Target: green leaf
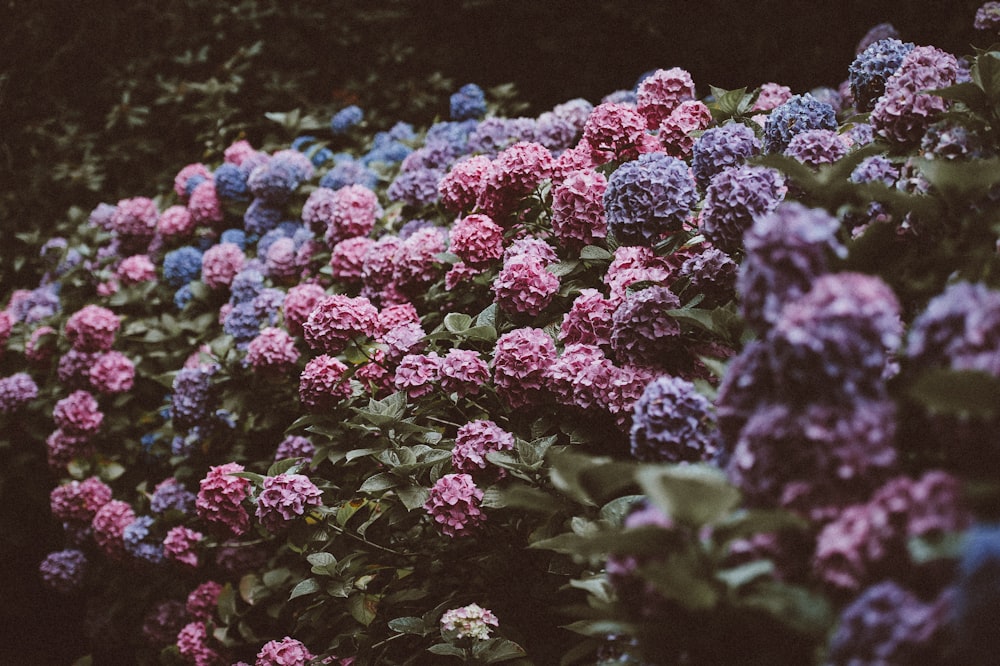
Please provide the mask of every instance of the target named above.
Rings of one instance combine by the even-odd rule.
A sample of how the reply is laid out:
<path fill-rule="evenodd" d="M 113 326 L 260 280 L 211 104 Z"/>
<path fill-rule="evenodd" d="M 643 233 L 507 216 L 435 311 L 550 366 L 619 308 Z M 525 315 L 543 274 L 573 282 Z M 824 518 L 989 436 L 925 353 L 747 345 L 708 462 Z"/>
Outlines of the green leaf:
<path fill-rule="evenodd" d="M 394 491 L 409 512 L 422 507 L 429 499 L 430 493 L 428 489 L 421 486 L 413 485 L 397 487 Z"/>
<path fill-rule="evenodd" d="M 961 556 L 965 539 L 963 534 L 957 533 L 947 533 L 937 537 L 929 538 L 914 537 L 909 540 L 907 544 L 911 560 L 916 564 L 920 565 L 939 560 L 956 560 Z"/>
<path fill-rule="evenodd" d="M 907 395 L 933 413 L 973 419 L 993 420 L 1000 412 L 1000 402 L 996 399 L 1000 394 L 1000 379 L 982 371 L 966 370 L 931 369 L 920 374 L 909 388 Z"/>
<path fill-rule="evenodd" d="M 291 591 L 288 598 L 290 600 L 303 596 L 317 592 L 321 589 L 317 580 L 313 578 L 307 578 L 295 585 Z"/>
<path fill-rule="evenodd" d="M 715 577 L 726 584 L 731 590 L 736 590 L 762 577 L 772 575 L 775 569 L 774 563 L 769 560 L 756 560 L 734 567 L 717 571 Z"/>
<path fill-rule="evenodd" d="M 429 647 L 427 651 L 440 656 L 454 656 L 464 658 L 466 654 L 464 650 L 454 645 L 445 643 L 439 643 Z"/>
<path fill-rule="evenodd" d="M 592 457 L 563 451 L 550 456 L 551 467 L 549 476 L 556 488 L 583 504 L 596 505 L 604 503 L 622 491 L 634 485 L 634 476 L 635 464 L 626 462 L 618 462 L 602 457 Z"/>
<path fill-rule="evenodd" d="M 126 470 L 124 466 L 116 462 L 107 462 L 101 464 L 99 468 L 99 476 L 103 481 L 110 482 L 119 478 L 124 474 Z"/>
<path fill-rule="evenodd" d="M 556 263 L 548 264 L 544 269 L 557 277 L 561 277 L 569 275 L 579 267 L 579 261 L 575 260 L 563 260 Z"/>
<path fill-rule="evenodd" d="M 237 615 L 236 604 L 236 593 L 233 587 L 230 583 L 226 583 L 220 593 L 217 601 L 219 616 L 222 621 L 226 624 L 230 624 Z"/>
<path fill-rule="evenodd" d="M 336 557 L 330 553 L 326 552 L 310 553 L 306 559 L 312 567 L 312 573 L 319 575 L 331 575 L 337 563 Z"/>
<path fill-rule="evenodd" d="M 765 534 L 790 529 L 808 529 L 808 522 L 793 513 L 783 510 L 771 510 L 756 509 L 752 510 L 742 510 L 735 513 L 713 526 L 712 537 L 721 547 L 734 540 L 748 538 L 757 534 Z"/>
<path fill-rule="evenodd" d="M 266 476 L 271 477 L 286 473 L 295 473 L 292 471 L 302 463 L 302 459 L 297 458 L 281 459 L 273 464 L 268 469 Z"/>
<path fill-rule="evenodd" d="M 832 625 L 835 618 L 828 601 L 820 595 L 811 593 L 806 589 L 778 582 L 767 581 L 757 584 L 750 590 L 739 597 L 736 602 L 738 606 L 752 608 L 767 612 L 796 631 L 813 636 L 824 636 Z"/>
<path fill-rule="evenodd" d="M 958 204 L 964 204 L 971 199 L 977 199 L 986 195 L 1000 182 L 1000 159 L 995 157 L 968 161 L 959 161 L 916 158 L 914 162 L 919 170 L 934 187 L 939 190 L 946 201 Z"/>
<path fill-rule="evenodd" d="M 579 258 L 582 260 L 605 261 L 610 261 L 613 259 L 614 255 L 606 249 L 593 245 L 587 245 L 581 249 Z"/>
<path fill-rule="evenodd" d="M 729 484 L 724 473 L 717 468 L 702 464 L 669 466 L 642 466 L 636 474 L 637 481 L 653 503 L 674 520 L 696 526 L 712 524 L 722 519 L 736 507 L 740 499 L 740 492 Z"/>
<path fill-rule="evenodd" d="M 350 596 L 347 602 L 348 609 L 353 618 L 365 626 L 370 625 L 377 615 L 379 597 L 375 595 L 364 593 L 357 593 Z"/>
<path fill-rule="evenodd" d="M 426 636 L 429 632 L 422 618 L 418 617 L 400 617 L 389 621 L 388 625 L 391 630 L 403 634 L 408 634 L 422 636 Z"/>
<path fill-rule="evenodd" d="M 257 486 L 262 486 L 265 476 L 255 473 L 242 471 L 244 472 L 230 472 L 228 475 L 230 476 L 247 479 Z"/>
<path fill-rule="evenodd" d="M 453 333 L 460 333 L 469 329 L 472 323 L 472 317 L 463 313 L 449 313 L 444 318 L 444 327 L 449 331 Z"/>
<path fill-rule="evenodd" d="M 643 579 L 651 582 L 662 595 L 677 602 L 691 610 L 711 610 L 719 601 L 719 591 L 711 581 L 704 577 L 705 573 L 695 557 L 688 553 L 672 553 L 660 560 L 654 560 L 640 567 L 638 573 Z"/>
<path fill-rule="evenodd" d="M 489 326 L 495 329 L 497 321 L 497 304 L 492 303 L 477 315 L 475 323 L 477 327 L 482 326 Z"/>
<path fill-rule="evenodd" d="M 477 642 L 473 647 L 473 654 L 487 664 L 500 663 L 520 658 L 527 656 L 525 650 L 521 646 L 505 638 L 497 637 L 485 641 Z"/>
<path fill-rule="evenodd" d="M 400 482 L 400 478 L 388 473 L 379 473 L 365 480 L 358 490 L 359 493 L 380 493 L 397 486 Z"/>

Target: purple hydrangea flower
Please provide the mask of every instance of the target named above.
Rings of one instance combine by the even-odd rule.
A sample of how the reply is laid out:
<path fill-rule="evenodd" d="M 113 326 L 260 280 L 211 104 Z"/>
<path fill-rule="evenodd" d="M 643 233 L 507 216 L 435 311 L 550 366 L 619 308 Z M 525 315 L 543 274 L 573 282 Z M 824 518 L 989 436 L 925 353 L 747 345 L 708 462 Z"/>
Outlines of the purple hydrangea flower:
<path fill-rule="evenodd" d="M 783 199 L 787 190 L 781 173 L 771 168 L 742 165 L 726 169 L 715 175 L 708 186 L 700 219 L 701 231 L 715 247 L 732 256 L 743 249 L 743 235 L 757 217 L 773 211 Z"/>
<path fill-rule="evenodd" d="M 315 452 L 315 446 L 308 438 L 297 435 L 289 435 L 280 442 L 277 448 L 274 459 L 276 461 L 286 459 L 303 458 L 306 465 L 310 463 Z"/>
<path fill-rule="evenodd" d="M 622 165 L 610 175 L 604 197 L 604 202 L 608 226 L 620 244 L 627 245 L 651 246 L 667 234 L 681 230 L 698 198 L 695 183 L 685 162 L 662 153 L 649 153 Z"/>
<path fill-rule="evenodd" d="M 793 136 L 783 154 L 791 157 L 808 166 L 815 167 L 824 164 L 831 164 L 845 156 L 848 151 L 848 147 L 836 131 L 824 129 L 812 129 L 803 131 Z"/>
<path fill-rule="evenodd" d="M 244 214 L 244 228 L 249 234 L 260 236 L 277 227 L 282 220 L 284 215 L 282 208 L 261 198 L 255 198 L 247 208 Z"/>
<path fill-rule="evenodd" d="M 179 481 L 171 477 L 160 482 L 155 488 L 150 500 L 150 510 L 156 514 L 162 514 L 168 511 L 177 511 L 183 514 L 188 514 L 194 509 L 196 496 L 185 488 Z"/>
<path fill-rule="evenodd" d="M 463 86 L 450 97 L 450 115 L 453 120 L 458 121 L 481 118 L 486 112 L 486 101 L 484 91 L 475 83 L 470 83 Z"/>
<path fill-rule="evenodd" d="M 695 293 L 704 295 L 705 299 L 703 303 L 707 305 L 721 305 L 734 298 L 738 264 L 725 252 L 715 247 L 710 247 L 685 260 L 678 271 L 678 277 L 687 278 L 691 288 Z"/>
<path fill-rule="evenodd" d="M 72 592 L 80 588 L 85 576 L 88 562 L 84 553 L 77 549 L 67 549 L 50 553 L 39 565 L 39 570 L 42 580 L 46 586 L 59 592 L 66 593 Z"/>
<path fill-rule="evenodd" d="M 782 153 L 796 134 L 809 129 L 820 129 L 837 130 L 836 111 L 828 104 L 815 99 L 810 93 L 796 95 L 783 104 L 772 110 L 766 121 L 764 135 L 764 148 L 767 153 Z"/>
<path fill-rule="evenodd" d="M 679 324 L 667 311 L 681 307 L 679 299 L 668 287 L 653 286 L 639 291 L 629 293 L 615 311 L 612 318 L 611 346 L 620 362 L 656 367 L 668 364 L 672 355 L 679 349 L 681 332 Z"/>
<path fill-rule="evenodd" d="M 337 161 L 335 165 L 321 178 L 319 184 L 320 188 L 330 189 L 335 191 L 347 186 L 356 184 L 361 185 L 368 189 L 374 190 L 378 183 L 378 176 L 362 162 L 352 159 L 343 159 Z"/>
<path fill-rule="evenodd" d="M 942 662 L 948 642 L 948 628 L 953 602 L 949 590 L 930 602 L 923 602 L 913 593 L 893 581 L 884 581 L 869 588 L 841 612 L 838 628 L 831 638 L 828 657 L 831 666 L 853 666 L 865 664 L 933 664 Z"/>
<path fill-rule="evenodd" d="M 712 439 L 714 420 L 710 401 L 696 390 L 691 382 L 677 377 L 661 376 L 650 382 L 635 405 L 631 430 L 631 454 L 638 460 L 648 462 L 696 462 L 710 460 L 714 454 Z"/>
<path fill-rule="evenodd" d="M 916 366 L 921 368 L 944 367 L 959 370 L 979 370 L 1000 377 L 1000 291 L 993 290 L 982 284 L 959 282 L 946 287 L 942 293 L 932 299 L 914 321 L 907 336 L 907 355 Z"/>
<path fill-rule="evenodd" d="M 320 506 L 322 502 L 322 493 L 306 476 L 299 474 L 280 474 L 264 478 L 262 489 L 257 501 L 256 515 L 262 525 L 271 533 L 278 533 L 291 521 L 304 515 L 312 507 Z"/>
<path fill-rule="evenodd" d="M 154 518 L 150 516 L 140 516 L 123 528 L 122 539 L 125 551 L 134 557 L 156 565 L 164 561 L 164 555 L 161 537 L 153 533 Z"/>
<path fill-rule="evenodd" d="M 728 168 L 738 166 L 744 163 L 746 159 L 760 153 L 762 145 L 751 128 L 741 123 L 732 122 L 719 127 L 709 128 L 696 140 L 692 148 L 691 168 L 697 183 L 701 188 L 707 187 L 714 176 Z"/>
<path fill-rule="evenodd" d="M 176 427 L 183 429 L 188 429 L 201 423 L 205 423 L 209 418 L 214 406 L 211 383 L 211 377 L 214 372 L 214 367 L 182 368 L 175 377 L 172 386 L 170 413 Z"/>
<path fill-rule="evenodd" d="M 914 47 L 914 43 L 905 43 L 893 38 L 888 38 L 873 42 L 861 52 L 850 65 L 848 78 L 856 109 L 860 112 L 872 111 L 876 101 L 884 94 L 886 82 L 890 76 L 898 70 L 904 58 Z"/>
<path fill-rule="evenodd" d="M 34 400 L 38 394 L 38 387 L 30 375 L 24 372 L 19 372 L 10 376 L 0 379 L 0 414 L 9 414 Z"/>
<path fill-rule="evenodd" d="M 784 202 L 773 211 L 756 219 L 744 236 L 746 257 L 740 268 L 737 281 L 737 290 L 740 296 L 742 314 L 751 329 L 761 335 L 776 321 L 783 307 L 808 291 L 814 279 L 826 272 L 831 257 L 846 252 L 837 238 L 840 222 L 821 209 L 809 209 L 796 202 Z"/>

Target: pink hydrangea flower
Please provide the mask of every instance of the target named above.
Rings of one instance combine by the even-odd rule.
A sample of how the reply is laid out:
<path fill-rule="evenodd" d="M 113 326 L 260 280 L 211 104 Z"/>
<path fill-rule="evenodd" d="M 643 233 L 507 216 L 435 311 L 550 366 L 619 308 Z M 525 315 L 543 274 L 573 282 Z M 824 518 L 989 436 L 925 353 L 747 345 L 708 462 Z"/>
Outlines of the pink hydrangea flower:
<path fill-rule="evenodd" d="M 438 278 L 441 272 L 441 265 L 436 256 L 446 250 L 447 237 L 444 230 L 434 227 L 425 227 L 417 231 L 400 244 L 392 258 L 392 279 L 400 290 L 409 291 L 419 291 Z"/>
<path fill-rule="evenodd" d="M 552 190 L 552 226 L 553 232 L 563 245 L 570 248 L 578 248 L 584 245 L 602 243 L 608 234 L 603 199 L 607 186 L 607 178 L 599 172 L 589 169 L 572 172 Z"/>
<path fill-rule="evenodd" d="M 554 162 L 551 152 L 541 144 L 533 142 L 518 142 L 502 151 L 491 164 L 484 188 L 478 202 L 479 207 L 495 221 L 499 223 L 514 210 L 522 199 L 533 192 L 537 186 L 552 175 Z"/>
<path fill-rule="evenodd" d="M 583 131 L 583 140 L 590 148 L 592 159 L 599 165 L 615 159 L 624 161 L 636 159 L 640 153 L 640 147 L 643 143 L 646 126 L 646 120 L 637 110 L 627 105 L 607 102 L 595 107 L 588 119 Z"/>
<path fill-rule="evenodd" d="M 111 500 L 102 506 L 95 514 L 91 524 L 93 531 L 93 538 L 99 549 L 112 560 L 122 560 L 126 554 L 123 538 L 123 533 L 126 527 L 134 521 L 136 517 L 131 505 L 121 500 Z"/>
<path fill-rule="evenodd" d="M 202 163 L 194 163 L 187 165 L 180 170 L 175 177 L 174 182 L 174 190 L 178 197 L 185 198 L 187 195 L 187 189 L 188 181 L 193 177 L 198 176 L 206 180 L 211 180 L 213 176 L 211 171 Z"/>
<path fill-rule="evenodd" d="M 140 254 L 130 256 L 122 260 L 116 271 L 116 278 L 124 285 L 138 284 L 144 282 L 156 280 L 156 266 L 150 259 L 148 255 Z"/>
<path fill-rule="evenodd" d="M 554 248 L 542 239 L 528 236 L 513 241 L 505 250 L 503 260 L 506 262 L 519 255 L 529 255 L 538 258 L 545 264 L 553 263 L 558 261 L 558 256 Z"/>
<path fill-rule="evenodd" d="M 670 279 L 674 269 L 666 259 L 658 256 L 649 247 L 637 246 L 620 246 L 615 250 L 613 259 L 604 276 L 604 282 L 610 291 L 610 300 L 616 307 L 625 299 L 628 287 L 638 282 L 664 283 Z"/>
<path fill-rule="evenodd" d="M 560 284 L 559 278 L 547 270 L 542 260 L 529 254 L 522 254 L 514 257 L 506 262 L 493 283 L 495 301 L 500 308 L 511 314 L 538 315 L 547 307 L 559 290 Z"/>
<path fill-rule="evenodd" d="M 227 658 L 211 647 L 209 645 L 208 629 L 204 623 L 195 621 L 185 625 L 178 634 L 176 643 L 179 652 L 184 659 L 195 666 L 225 666 L 229 663 Z"/>
<path fill-rule="evenodd" d="M 378 320 L 379 334 L 382 335 L 400 326 L 407 324 L 420 324 L 420 316 L 415 306 L 409 302 L 404 302 L 387 305 L 379 311 Z"/>
<path fill-rule="evenodd" d="M 114 342 L 116 334 L 120 326 L 120 320 L 111 310 L 97 305 L 87 305 L 70 316 L 65 325 L 65 333 L 73 348 L 81 352 L 99 352 L 109 350 Z"/>
<path fill-rule="evenodd" d="M 195 549 L 199 542 L 204 538 L 203 534 L 182 525 L 178 525 L 170 529 L 167 533 L 163 543 L 164 556 L 168 559 L 185 565 L 196 569 L 199 565 L 199 557 Z"/>
<path fill-rule="evenodd" d="M 393 280 L 395 256 L 404 242 L 396 236 L 392 235 L 386 235 L 379 238 L 365 255 L 362 271 L 362 280 L 366 287 L 374 292 L 381 290 Z"/>
<path fill-rule="evenodd" d="M 603 408 L 609 402 L 608 398 L 617 368 L 598 346 L 575 343 L 566 346 L 561 356 L 554 360 L 547 370 L 550 390 L 560 404 L 574 406 L 587 410 L 594 408 Z"/>
<path fill-rule="evenodd" d="M 112 489 L 97 477 L 90 477 L 82 481 L 74 480 L 54 488 L 50 493 L 50 510 L 56 519 L 66 522 L 90 523 L 99 509 L 112 500 Z"/>
<path fill-rule="evenodd" d="M 846 155 L 848 151 L 848 147 L 839 133 L 833 130 L 817 129 L 801 131 L 793 137 L 786 148 L 784 154 L 792 157 L 804 164 L 815 167 L 821 164 L 827 164 L 835 162 Z"/>
<path fill-rule="evenodd" d="M 424 330 L 418 322 L 407 322 L 395 326 L 381 336 L 379 341 L 384 345 L 387 360 L 398 361 L 407 353 L 417 353 L 423 349 L 423 342 L 422 338 L 426 335 Z"/>
<path fill-rule="evenodd" d="M 440 622 L 442 632 L 453 632 L 457 639 L 470 638 L 477 640 L 488 640 L 491 631 L 490 627 L 498 627 L 498 618 L 489 610 L 485 609 L 474 603 L 464 607 L 449 610 L 442 614 Z"/>
<path fill-rule="evenodd" d="M 6 345 L 11 335 L 15 318 L 6 310 L 0 310 L 0 354 Z"/>
<path fill-rule="evenodd" d="M 215 581 L 209 580 L 202 583 L 189 593 L 186 602 L 186 611 L 195 621 L 208 622 L 212 620 L 218 607 L 218 600 L 224 586 Z"/>
<path fill-rule="evenodd" d="M 299 396 L 301 404 L 308 409 L 314 411 L 326 410 L 351 395 L 352 389 L 348 376 L 348 367 L 336 358 L 328 355 L 323 354 L 310 360 L 306 365 L 300 376 L 299 389 Z"/>
<path fill-rule="evenodd" d="M 223 222 L 224 214 L 216 190 L 214 180 L 209 178 L 197 185 L 191 194 L 187 207 L 195 224 L 205 224 Z"/>
<path fill-rule="evenodd" d="M 378 330 L 378 311 L 366 297 L 352 297 L 341 294 L 333 294 L 320 300 L 303 325 L 304 338 L 311 348 L 330 354 L 337 354 L 343 351 L 351 341 L 374 337 Z"/>
<path fill-rule="evenodd" d="M 551 337 L 541 329 L 529 328 L 519 328 L 504 334 L 496 342 L 493 365 L 494 383 L 499 394 L 512 410 L 527 406 L 544 404 L 546 395 L 546 371 L 557 355 L 554 343 Z"/>
<path fill-rule="evenodd" d="M 499 259 L 503 254 L 503 246 L 504 242 L 503 229 L 487 216 L 480 214 L 472 214 L 456 221 L 450 232 L 450 242 L 449 251 L 471 266 L 481 266 Z"/>
<path fill-rule="evenodd" d="M 276 327 L 265 327 L 247 346 L 246 363 L 256 370 L 278 373 L 285 373 L 292 369 L 298 360 L 300 353 L 295 347 L 294 338 L 284 330 Z"/>
<path fill-rule="evenodd" d="M 375 245 L 375 241 L 365 236 L 357 236 L 342 240 L 335 244 L 331 250 L 329 262 L 331 269 L 331 276 L 336 280 L 353 285 L 361 283 L 365 256 Z"/>
<path fill-rule="evenodd" d="M 307 476 L 299 474 L 283 474 L 265 477 L 262 489 L 257 501 L 256 515 L 263 527 L 271 533 L 278 533 L 290 522 L 304 515 L 310 507 L 320 506 L 322 502 L 322 493 Z"/>
<path fill-rule="evenodd" d="M 292 335 L 303 335 L 303 326 L 309 315 L 320 301 L 326 296 L 326 292 L 320 285 L 313 283 L 302 283 L 289 289 L 282 306 L 284 314 L 285 326 Z"/>
<path fill-rule="evenodd" d="M 167 208 L 159 218 L 157 225 L 157 232 L 165 237 L 175 237 L 188 236 L 194 231 L 196 224 L 189 210 L 185 206 L 175 205 Z"/>
<path fill-rule="evenodd" d="M 483 274 L 486 269 L 473 267 L 462 261 L 452 265 L 445 275 L 445 287 L 447 291 L 452 291 L 479 275 Z"/>
<path fill-rule="evenodd" d="M 91 386 L 100 393 L 111 394 L 120 393 L 128 391 L 134 386 L 135 368 L 133 362 L 125 355 L 116 351 L 110 351 L 101 355 L 90 369 L 89 376 Z"/>
<path fill-rule="evenodd" d="M 305 223 L 319 233 L 323 233 L 326 241 L 331 247 L 341 240 L 357 236 L 367 236 L 372 230 L 376 221 L 383 213 L 376 194 L 364 185 L 352 184 L 334 191 L 327 188 L 317 188 L 310 196 L 303 207 L 302 217 Z"/>
<path fill-rule="evenodd" d="M 554 185 L 560 183 L 569 175 L 582 170 L 591 170 L 599 164 L 593 158 L 589 144 L 582 141 L 572 148 L 563 151 L 556 159 L 553 166 L 551 179 Z"/>
<path fill-rule="evenodd" d="M 669 155 L 680 158 L 690 158 L 695 139 L 690 133 L 707 129 L 711 124 L 713 119 L 710 110 L 703 102 L 696 100 L 688 100 L 677 106 L 665 120 L 660 124 L 657 136 L 665 152 Z"/>
<path fill-rule="evenodd" d="M 471 210 L 475 205 L 483 191 L 491 169 L 491 159 L 485 155 L 476 155 L 456 163 L 451 169 L 438 183 L 438 189 L 441 203 L 449 210 L 457 213 Z"/>
<path fill-rule="evenodd" d="M 491 377 L 487 363 L 480 358 L 477 351 L 453 348 L 442 357 L 439 363 L 441 390 L 448 393 L 456 392 L 460 397 L 477 394 L 482 386 Z"/>
<path fill-rule="evenodd" d="M 159 212 L 154 201 L 146 197 L 135 197 L 119 201 L 111 218 L 112 229 L 121 236 L 128 238 L 145 239 L 151 238 L 156 231 Z"/>
<path fill-rule="evenodd" d="M 610 346 L 611 326 L 611 319 L 615 309 L 614 304 L 595 289 L 588 288 L 581 290 L 563 319 L 559 333 L 559 339 L 564 345 L 577 344 L 585 344 L 597 346 Z"/>
<path fill-rule="evenodd" d="M 245 158 L 257 152 L 247 140 L 238 140 L 233 143 L 224 150 L 224 161 L 240 167 Z"/>
<path fill-rule="evenodd" d="M 647 129 L 656 129 L 682 102 L 695 99 L 695 87 L 690 73 L 680 68 L 675 67 L 668 70 L 659 69 L 642 80 L 636 92 L 636 104 L 638 112 L 645 118 Z"/>
<path fill-rule="evenodd" d="M 57 428 L 47 437 L 46 442 L 47 463 L 52 471 L 65 472 L 68 464 L 78 458 L 89 458 L 94 454 L 95 449 L 92 443 L 92 439 L 90 435 L 72 434 L 68 433 L 61 428 Z"/>
<path fill-rule="evenodd" d="M 284 237 L 276 240 L 267 249 L 264 268 L 267 275 L 277 281 L 287 280 L 296 276 L 300 270 L 295 242 L 292 238 Z"/>
<path fill-rule="evenodd" d="M 224 527 L 232 534 L 236 536 L 243 534 L 249 529 L 249 516 L 242 503 L 248 496 L 249 480 L 231 475 L 232 473 L 244 471 L 244 466 L 234 462 L 211 467 L 201 482 L 196 501 L 196 507 L 199 517 L 215 525 Z"/>
<path fill-rule="evenodd" d="M 428 354 L 406 354 L 401 360 L 396 369 L 394 380 L 394 384 L 397 389 L 405 391 L 410 398 L 418 398 L 433 391 L 440 380 L 441 376 L 440 372 L 441 358 L 435 351 Z"/>
<path fill-rule="evenodd" d="M 430 490 L 430 496 L 424 507 L 442 532 L 451 537 L 467 535 L 475 531 L 486 519 L 480 508 L 484 492 L 477 487 L 469 474 L 447 474 L 438 480 Z"/>
<path fill-rule="evenodd" d="M 458 429 L 452 455 L 452 465 L 457 471 L 472 475 L 477 474 L 490 467 L 485 455 L 492 451 L 513 450 L 515 443 L 515 439 L 513 435 L 499 427 L 496 423 L 490 420 L 476 420 L 465 424 Z M 497 468 L 501 475 L 504 470 Z"/>
<path fill-rule="evenodd" d="M 220 243 L 209 248 L 202 256 L 202 268 L 201 277 L 203 282 L 212 289 L 228 288 L 236 274 L 243 268 L 246 258 L 239 246 L 234 243 Z"/>
<path fill-rule="evenodd" d="M 100 410 L 97 400 L 90 392 L 83 390 L 77 390 L 56 403 L 53 410 L 53 418 L 57 426 L 67 434 L 75 436 L 91 436 L 97 433 L 103 421 L 104 415 Z"/>
<path fill-rule="evenodd" d="M 55 350 L 55 342 L 57 337 L 57 333 L 53 327 L 44 325 L 33 330 L 29 338 L 25 344 L 25 357 L 31 362 L 35 364 L 42 364 L 47 362 L 52 356 Z M 2 318 L 8 313 L 0 312 L 0 325 L 2 325 Z M 7 341 L 3 340 L 3 345 Z M 4 346 L 0 343 L 0 347 Z"/>
<path fill-rule="evenodd" d="M 956 83 L 959 75 L 958 63 L 954 55 L 932 46 L 917 46 L 904 57 L 898 69 L 886 81 L 885 92 L 876 102 L 870 116 L 870 121 L 877 135 L 899 144 L 918 142 L 929 126 L 951 106 L 950 100 L 923 91 L 947 87 Z"/>
<path fill-rule="evenodd" d="M 266 643 L 257 655 L 255 666 L 305 666 L 316 658 L 300 641 L 287 636 L 279 640 L 273 640 Z"/>
<path fill-rule="evenodd" d="M 752 109 L 754 111 L 768 111 L 778 107 L 788 101 L 793 96 L 790 87 L 771 82 L 762 84 L 760 91 Z"/>

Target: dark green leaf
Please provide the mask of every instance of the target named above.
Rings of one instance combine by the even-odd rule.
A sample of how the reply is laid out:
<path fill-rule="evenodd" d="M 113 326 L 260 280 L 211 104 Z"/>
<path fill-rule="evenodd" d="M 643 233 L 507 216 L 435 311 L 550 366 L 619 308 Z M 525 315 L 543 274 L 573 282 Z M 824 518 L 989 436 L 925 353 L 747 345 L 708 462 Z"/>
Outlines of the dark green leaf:
<path fill-rule="evenodd" d="M 1000 410 L 1000 402 L 996 399 L 1000 394 L 1000 379 L 982 371 L 933 369 L 921 373 L 909 388 L 908 395 L 917 402 L 933 413 L 968 418 L 990 420 L 996 418 Z"/>
<path fill-rule="evenodd" d="M 392 474 L 386 473 L 379 473 L 366 479 L 358 489 L 358 493 L 380 493 L 396 486 L 400 483 L 400 479 Z"/>
<path fill-rule="evenodd" d="M 460 333 L 469 329 L 472 323 L 472 317 L 466 314 L 460 313 L 449 313 L 444 318 L 444 325 L 447 330 L 453 333 Z"/>
<path fill-rule="evenodd" d="M 426 636 L 429 632 L 422 618 L 412 617 L 402 617 L 391 620 L 388 623 L 389 628 L 394 631 L 399 633 L 416 635 L 421 636 Z"/>
<path fill-rule="evenodd" d="M 731 568 L 720 570 L 715 573 L 715 577 L 726 584 L 731 590 L 736 590 L 762 577 L 771 575 L 774 571 L 774 564 L 769 560 L 756 560 Z"/>
<path fill-rule="evenodd" d="M 295 585 L 291 591 L 288 598 L 290 600 L 302 596 L 315 593 L 320 590 L 320 585 L 315 578 L 307 578 Z"/>
<path fill-rule="evenodd" d="M 445 643 L 439 643 L 429 647 L 427 651 L 440 656 L 454 656 L 464 658 L 465 656 L 465 651 L 457 646 Z"/>
<path fill-rule="evenodd" d="M 758 583 L 750 591 L 739 597 L 737 602 L 739 606 L 753 608 L 767 612 L 796 631 L 813 636 L 824 636 L 835 620 L 830 605 L 824 597 L 811 593 L 806 589 L 778 582 L 769 582 Z"/>
<path fill-rule="evenodd" d="M 720 521 L 736 507 L 740 499 L 740 492 L 729 484 L 724 473 L 717 468 L 702 464 L 668 466 L 642 466 L 636 474 L 637 480 L 652 502 L 674 520 L 696 526 L 711 524 Z"/>
<path fill-rule="evenodd" d="M 604 261 L 610 261 L 613 259 L 614 255 L 606 249 L 593 245 L 587 245 L 581 249 L 579 257 L 581 260 Z"/>

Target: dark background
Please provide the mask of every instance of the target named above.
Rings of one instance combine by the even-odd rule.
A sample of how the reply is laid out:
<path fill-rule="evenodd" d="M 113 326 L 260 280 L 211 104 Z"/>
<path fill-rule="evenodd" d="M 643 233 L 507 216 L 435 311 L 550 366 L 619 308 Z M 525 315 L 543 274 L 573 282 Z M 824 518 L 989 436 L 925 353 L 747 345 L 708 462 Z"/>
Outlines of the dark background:
<path fill-rule="evenodd" d="M 690 71 L 702 96 L 711 85 L 729 89 L 775 81 L 799 92 L 844 81 L 858 41 L 875 24 L 890 20 L 908 42 L 935 45 L 961 55 L 990 42 L 971 28 L 978 1 L 889 2 L 876 0 L 828 2 L 637 1 L 401 0 L 378 2 L 282 0 L 139 0 L 134 2 L 39 0 L 0 0 L 0 304 L 15 287 L 37 284 L 37 248 L 48 236 L 68 233 L 98 202 L 168 191 L 177 170 L 188 162 L 217 161 L 224 146 L 243 136 L 257 144 L 291 139 L 296 128 L 285 131 L 263 117 L 265 112 L 302 108 L 325 124 L 331 113 L 351 102 L 361 105 L 372 128 L 382 129 L 401 119 L 420 126 L 447 116 L 449 94 L 468 81 L 487 87 L 512 82 L 532 116 L 577 96 L 595 103 L 612 91 L 632 87 L 643 71 L 678 66 Z M 41 442 L 24 441 L 12 426 L 0 438 L 0 663 L 68 664 L 85 652 L 81 600 L 46 593 L 37 582 L 37 565 L 47 552 L 64 547 L 60 530 L 48 517 L 48 490 L 58 481 L 48 477 Z"/>

